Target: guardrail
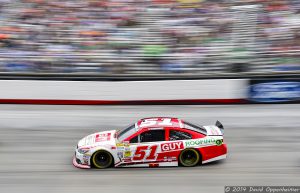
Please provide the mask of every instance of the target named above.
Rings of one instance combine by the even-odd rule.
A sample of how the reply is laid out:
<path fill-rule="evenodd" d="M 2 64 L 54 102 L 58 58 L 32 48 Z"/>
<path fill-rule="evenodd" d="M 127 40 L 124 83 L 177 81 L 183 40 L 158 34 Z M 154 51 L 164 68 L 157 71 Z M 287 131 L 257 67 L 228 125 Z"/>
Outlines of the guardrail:
<path fill-rule="evenodd" d="M 300 103 L 300 75 L 295 74 L 292 76 L 269 76 L 271 77 L 258 76 L 247 78 L 234 77 L 211 79 L 211 77 L 199 79 L 199 77 L 180 77 L 183 79 L 171 79 L 174 77 L 152 77 L 148 79 L 144 77 L 133 77 L 129 78 L 124 76 L 117 79 L 106 77 L 102 80 L 92 79 L 94 81 L 87 81 L 91 78 L 81 80 L 77 77 L 76 81 L 66 80 L 4 80 L 0 80 L 0 103 L 9 104 L 47 104 L 78 105 L 139 105 L 172 104 L 176 105 L 185 104 L 244 104 L 263 103 L 267 104 L 274 103 Z"/>
<path fill-rule="evenodd" d="M 54 80 L 87 81 L 137 81 L 160 80 L 189 80 L 212 79 L 240 79 L 269 78 L 300 78 L 300 72 L 294 71 L 289 72 L 278 72 L 266 73 L 262 72 L 258 73 L 249 72 L 237 73 L 216 73 L 212 72 L 200 75 L 191 73 L 177 74 L 124 74 L 122 73 L 118 74 L 114 74 L 82 73 L 6 73 L 0 72 L 0 80 Z"/>
<path fill-rule="evenodd" d="M 245 79 L 209 79 L 207 80 L 173 80 L 151 81 L 75 81 L 19 80 L 0 80 L 0 103 L 23 104 L 57 104 L 92 105 L 114 105 L 153 104 L 229 104 L 244 103 L 246 97 L 246 93 L 245 89 L 249 81 Z"/>

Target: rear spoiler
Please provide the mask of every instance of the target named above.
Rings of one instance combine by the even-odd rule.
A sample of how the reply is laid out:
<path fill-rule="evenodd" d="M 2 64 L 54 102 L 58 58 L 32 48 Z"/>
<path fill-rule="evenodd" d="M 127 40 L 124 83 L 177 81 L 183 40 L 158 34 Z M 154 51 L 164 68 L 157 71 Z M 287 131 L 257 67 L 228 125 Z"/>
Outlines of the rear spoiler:
<path fill-rule="evenodd" d="M 224 134 L 224 128 L 222 124 L 218 121 L 215 123 L 215 125 L 202 126 L 206 129 L 206 135 L 209 136 L 223 136 Z"/>
<path fill-rule="evenodd" d="M 224 128 L 221 122 L 217 120 L 215 124 L 215 126 L 217 126 L 220 130 L 222 133 L 223 135 L 224 133 Z"/>

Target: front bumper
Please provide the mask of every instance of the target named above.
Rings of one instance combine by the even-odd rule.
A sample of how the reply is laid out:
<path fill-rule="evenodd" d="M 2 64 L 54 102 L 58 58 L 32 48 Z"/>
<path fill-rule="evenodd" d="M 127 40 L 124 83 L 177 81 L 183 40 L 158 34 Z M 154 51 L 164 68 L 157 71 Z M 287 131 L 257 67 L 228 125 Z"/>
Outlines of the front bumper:
<path fill-rule="evenodd" d="M 83 169 L 87 169 L 92 168 L 88 165 L 86 165 L 78 163 L 77 160 L 76 155 L 75 157 L 74 155 L 73 160 L 72 162 L 75 167 Z"/>
<path fill-rule="evenodd" d="M 79 153 L 77 147 L 75 150 L 75 154 L 73 158 L 73 162 L 72 160 L 74 166 L 80 168 L 84 169 L 91 168 L 89 162 L 90 158 L 91 157 L 85 154 Z"/>

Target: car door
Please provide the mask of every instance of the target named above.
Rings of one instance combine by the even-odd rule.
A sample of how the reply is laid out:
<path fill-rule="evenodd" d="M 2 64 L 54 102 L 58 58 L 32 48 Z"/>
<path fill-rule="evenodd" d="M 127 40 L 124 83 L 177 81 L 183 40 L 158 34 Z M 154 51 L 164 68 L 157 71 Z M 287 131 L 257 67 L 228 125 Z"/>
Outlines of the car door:
<path fill-rule="evenodd" d="M 149 128 L 150 129 L 145 129 L 140 133 L 134 137 L 129 141 L 130 143 L 131 161 L 132 162 L 136 164 L 142 163 L 146 163 L 158 161 L 157 158 L 158 154 L 160 150 L 160 146 L 159 146 L 161 142 L 165 141 L 166 137 L 166 133 L 164 129 L 165 128 L 157 128 L 153 129 Z"/>

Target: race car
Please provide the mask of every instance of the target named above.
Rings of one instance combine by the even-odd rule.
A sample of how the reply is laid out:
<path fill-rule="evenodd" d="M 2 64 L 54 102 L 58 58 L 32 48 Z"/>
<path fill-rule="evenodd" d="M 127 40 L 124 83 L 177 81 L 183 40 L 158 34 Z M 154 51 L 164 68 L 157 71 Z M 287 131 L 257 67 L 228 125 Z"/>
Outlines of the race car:
<path fill-rule="evenodd" d="M 128 127 L 121 130 L 113 130 L 100 132 L 89 135 L 85 137 L 78 142 L 73 160 L 73 165 L 79 168 L 95 168 L 102 169 L 112 167 L 148 167 L 171 166 L 180 166 L 191 167 L 226 158 L 227 152 L 227 147 L 223 140 L 224 127 L 218 120 L 215 125 L 203 126 L 199 126 L 177 118 L 163 117 L 154 117 L 141 119 Z"/>

